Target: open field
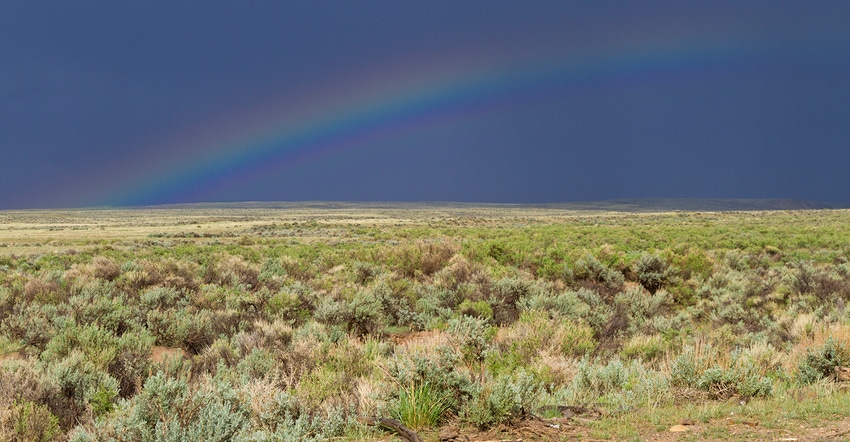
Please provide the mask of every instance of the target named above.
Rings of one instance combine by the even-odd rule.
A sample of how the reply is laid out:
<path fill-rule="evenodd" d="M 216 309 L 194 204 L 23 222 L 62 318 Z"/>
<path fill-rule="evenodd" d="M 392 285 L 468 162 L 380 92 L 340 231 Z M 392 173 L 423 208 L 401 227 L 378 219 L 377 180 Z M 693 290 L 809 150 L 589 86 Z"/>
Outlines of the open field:
<path fill-rule="evenodd" d="M 723 440 L 727 439 L 810 440 L 850 437 L 850 293 L 850 210 L 632 213 L 518 206 L 314 203 L 234 206 L 217 205 L 118 210 L 0 211 L 0 440 L 175 440 L 387 440 L 397 436 L 366 424 L 364 417 L 393 417 L 429 440 L 444 438 L 549 440 L 584 439 Z M 684 423 L 681 434 L 667 431 Z"/>

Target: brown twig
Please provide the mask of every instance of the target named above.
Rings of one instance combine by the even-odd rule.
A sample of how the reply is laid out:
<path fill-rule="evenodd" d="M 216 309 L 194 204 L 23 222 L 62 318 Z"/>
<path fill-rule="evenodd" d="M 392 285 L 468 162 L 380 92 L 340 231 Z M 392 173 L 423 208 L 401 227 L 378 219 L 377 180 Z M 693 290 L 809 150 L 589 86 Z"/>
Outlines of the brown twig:
<path fill-rule="evenodd" d="M 372 417 L 364 417 L 357 419 L 362 423 L 368 425 L 382 427 L 395 433 L 401 438 L 410 442 L 423 442 L 422 438 L 415 432 L 398 421 L 393 419 Z"/>

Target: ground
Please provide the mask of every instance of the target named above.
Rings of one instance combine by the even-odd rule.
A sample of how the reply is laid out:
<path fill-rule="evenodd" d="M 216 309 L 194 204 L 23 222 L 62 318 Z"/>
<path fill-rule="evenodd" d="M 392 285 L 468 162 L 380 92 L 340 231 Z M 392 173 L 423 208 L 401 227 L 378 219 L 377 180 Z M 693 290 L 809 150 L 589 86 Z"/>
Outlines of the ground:
<path fill-rule="evenodd" d="M 850 416 L 822 424 L 811 425 L 799 424 L 797 428 L 768 428 L 755 421 L 742 420 L 731 417 L 690 425 L 677 425 L 661 431 L 648 427 L 626 440 L 641 440 L 661 442 L 692 441 L 762 440 L 795 442 L 818 441 L 841 441 L 850 440 Z M 481 442 L 514 442 L 580 440 L 586 441 L 623 440 L 616 437 L 601 437 L 591 423 L 559 418 L 557 419 L 530 419 L 510 425 L 505 425 L 489 431 L 477 431 L 470 429 L 453 431 L 458 436 L 453 439 L 440 439 L 440 433 L 424 433 L 423 437 L 426 441 L 433 440 Z M 399 439 L 389 437 L 381 440 L 390 441 Z"/>

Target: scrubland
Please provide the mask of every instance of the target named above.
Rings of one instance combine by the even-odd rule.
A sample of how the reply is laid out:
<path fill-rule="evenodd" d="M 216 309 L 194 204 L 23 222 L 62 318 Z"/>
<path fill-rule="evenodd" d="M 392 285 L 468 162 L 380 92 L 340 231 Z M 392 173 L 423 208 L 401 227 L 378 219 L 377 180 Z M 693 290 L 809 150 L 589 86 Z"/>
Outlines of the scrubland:
<path fill-rule="evenodd" d="M 843 210 L 712 213 L 685 212 L 648 214 L 564 211 L 511 206 L 316 206 L 0 212 L 0 439 L 26 441 L 206 441 L 387 440 L 391 434 L 364 423 L 364 417 L 392 417 L 433 441 L 444 426 L 455 426 L 457 435 L 557 440 L 561 438 L 634 439 L 671 437 L 665 430 L 683 422 L 689 424 L 681 439 L 828 437 L 843 434 L 810 432 L 850 420 L 850 401 L 842 368 L 850 367 L 850 214 Z"/>

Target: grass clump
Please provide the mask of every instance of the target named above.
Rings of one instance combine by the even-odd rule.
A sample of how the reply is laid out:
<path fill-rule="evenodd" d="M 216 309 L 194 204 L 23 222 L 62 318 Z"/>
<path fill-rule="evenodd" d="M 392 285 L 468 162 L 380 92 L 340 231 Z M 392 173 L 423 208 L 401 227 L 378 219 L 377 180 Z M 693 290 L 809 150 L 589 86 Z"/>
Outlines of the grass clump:
<path fill-rule="evenodd" d="M 433 386 L 428 381 L 407 386 L 399 391 L 397 404 L 392 413 L 394 417 L 409 427 L 415 429 L 431 428 L 441 423 L 445 415 L 450 409 L 451 401 L 447 393 Z"/>

